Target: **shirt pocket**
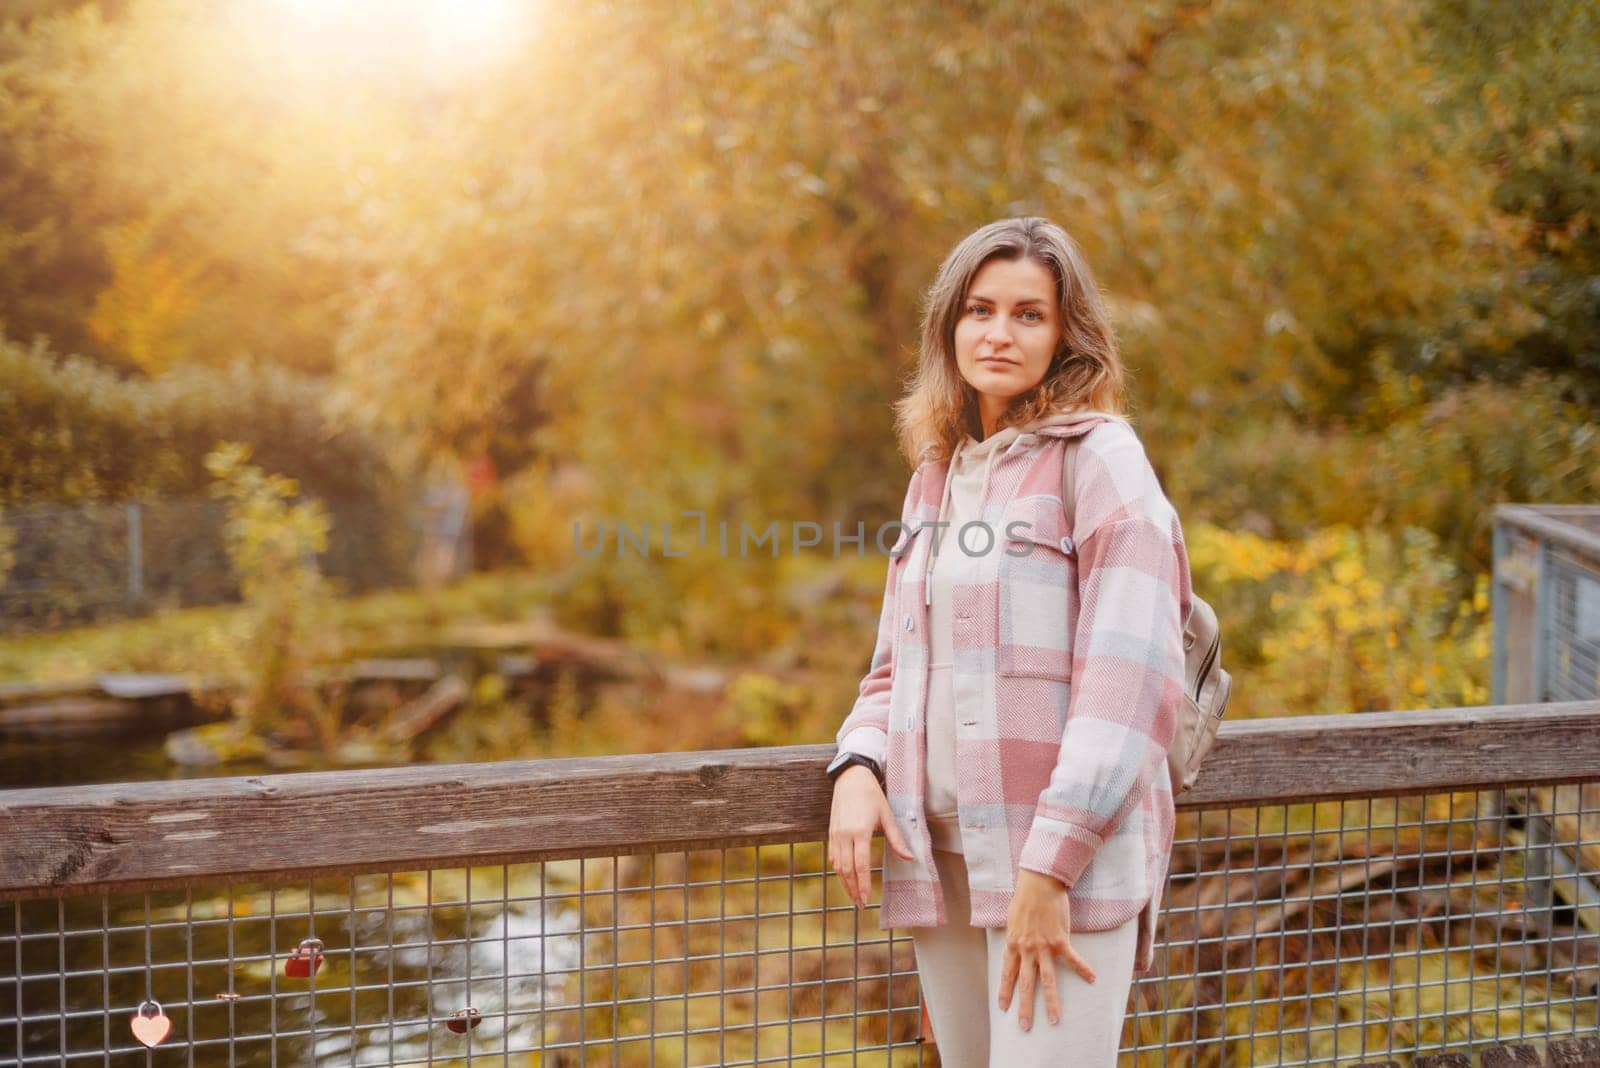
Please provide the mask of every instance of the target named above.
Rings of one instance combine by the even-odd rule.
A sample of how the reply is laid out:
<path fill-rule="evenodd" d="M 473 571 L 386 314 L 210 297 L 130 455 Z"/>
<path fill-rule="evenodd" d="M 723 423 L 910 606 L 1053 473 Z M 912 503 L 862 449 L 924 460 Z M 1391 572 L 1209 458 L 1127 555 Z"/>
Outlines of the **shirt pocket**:
<path fill-rule="evenodd" d="M 997 670 L 1004 675 L 1070 681 L 1073 637 L 1077 611 L 1077 566 L 1059 498 L 1031 497 L 1016 501 L 1006 507 L 1000 537 L 1003 548 L 999 569 Z"/>

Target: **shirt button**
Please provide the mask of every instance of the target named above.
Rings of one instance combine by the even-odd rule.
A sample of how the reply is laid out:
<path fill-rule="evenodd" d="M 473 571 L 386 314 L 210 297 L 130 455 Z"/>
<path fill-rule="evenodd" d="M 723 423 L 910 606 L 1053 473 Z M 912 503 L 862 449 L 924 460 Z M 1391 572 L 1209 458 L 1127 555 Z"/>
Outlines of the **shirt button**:
<path fill-rule="evenodd" d="M 905 628 L 908 632 L 914 629 L 913 617 L 911 615 L 907 615 L 905 619 Z"/>
<path fill-rule="evenodd" d="M 1073 543 L 1071 537 L 1062 537 L 1060 543 L 1060 547 L 1063 552 L 1069 554 L 1073 553 Z"/>

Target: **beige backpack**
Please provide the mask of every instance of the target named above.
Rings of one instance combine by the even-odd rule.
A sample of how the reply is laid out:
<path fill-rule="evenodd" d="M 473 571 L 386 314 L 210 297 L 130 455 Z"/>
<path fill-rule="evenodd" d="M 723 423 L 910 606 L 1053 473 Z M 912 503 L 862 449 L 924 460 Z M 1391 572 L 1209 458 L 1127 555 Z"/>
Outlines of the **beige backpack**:
<path fill-rule="evenodd" d="M 1185 693 L 1167 758 L 1173 797 L 1178 797 L 1193 787 L 1203 760 L 1213 743 L 1231 691 L 1231 675 L 1221 667 L 1219 626 L 1214 610 L 1200 596 L 1192 594 L 1190 609 L 1183 626 L 1183 642 L 1185 653 Z M 1081 436 L 1067 439 L 1063 461 L 1062 497 L 1069 532 L 1073 527 L 1075 508 L 1075 461 L 1081 440 Z"/>

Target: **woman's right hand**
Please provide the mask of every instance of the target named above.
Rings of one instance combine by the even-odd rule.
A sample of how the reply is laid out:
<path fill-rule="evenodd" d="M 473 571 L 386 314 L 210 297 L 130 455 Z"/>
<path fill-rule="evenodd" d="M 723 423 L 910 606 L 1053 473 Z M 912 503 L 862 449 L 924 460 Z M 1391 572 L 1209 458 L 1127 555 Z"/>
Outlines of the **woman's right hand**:
<path fill-rule="evenodd" d="M 876 830 L 881 826 L 889 847 L 907 861 L 915 858 L 906 843 L 893 816 L 884 793 L 873 773 L 865 766 L 853 765 L 838 775 L 833 793 L 828 844 L 828 861 L 838 875 L 848 894 L 858 907 L 864 907 L 871 893 L 871 841 Z"/>

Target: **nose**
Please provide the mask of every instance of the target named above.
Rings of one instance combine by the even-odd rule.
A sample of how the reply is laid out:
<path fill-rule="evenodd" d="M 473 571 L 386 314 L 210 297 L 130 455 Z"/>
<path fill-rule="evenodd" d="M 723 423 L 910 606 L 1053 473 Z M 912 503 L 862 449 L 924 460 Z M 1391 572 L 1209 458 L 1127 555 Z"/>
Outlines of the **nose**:
<path fill-rule="evenodd" d="M 1002 320 L 996 318 L 989 326 L 984 335 L 984 339 L 992 346 L 997 348 L 1009 344 L 1011 340 Z"/>

